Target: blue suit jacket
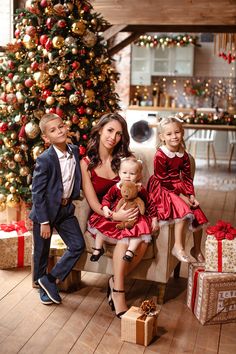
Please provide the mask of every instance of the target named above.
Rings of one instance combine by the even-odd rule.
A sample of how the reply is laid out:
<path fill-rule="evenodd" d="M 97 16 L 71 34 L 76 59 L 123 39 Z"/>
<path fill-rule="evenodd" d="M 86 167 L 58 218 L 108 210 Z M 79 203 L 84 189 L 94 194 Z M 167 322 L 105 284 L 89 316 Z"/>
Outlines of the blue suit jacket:
<path fill-rule="evenodd" d="M 37 159 L 33 175 L 32 190 L 32 200 L 33 204 L 30 216 L 31 219 L 36 222 L 41 223 L 48 221 L 52 224 L 54 222 L 61 204 L 61 201 L 63 193 L 63 188 L 61 172 L 59 160 L 56 152 L 52 145 L 41 154 Z M 74 155 L 76 161 L 75 178 L 74 186 L 71 197 L 72 200 L 78 199 L 80 194 L 81 182 L 81 175 L 79 158 L 78 147 L 74 145 L 69 145 Z"/>

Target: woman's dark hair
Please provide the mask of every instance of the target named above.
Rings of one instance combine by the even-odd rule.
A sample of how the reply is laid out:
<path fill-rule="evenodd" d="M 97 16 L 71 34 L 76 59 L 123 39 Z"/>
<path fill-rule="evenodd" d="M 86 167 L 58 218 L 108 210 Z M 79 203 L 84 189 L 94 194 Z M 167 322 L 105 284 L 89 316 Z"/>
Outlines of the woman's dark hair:
<path fill-rule="evenodd" d="M 87 155 L 90 161 L 88 166 L 88 170 L 95 168 L 100 164 L 101 164 L 101 160 L 99 154 L 98 155 L 99 147 L 100 136 L 99 132 L 105 125 L 113 120 L 117 121 L 121 124 L 122 130 L 121 140 L 118 143 L 114 148 L 112 154 L 113 158 L 111 163 L 111 167 L 114 172 L 117 173 L 119 169 L 120 165 L 120 159 L 123 157 L 127 157 L 131 155 L 129 148 L 130 139 L 127 127 L 127 123 L 123 117 L 117 113 L 107 113 L 102 116 L 98 122 L 92 129 L 90 134 L 90 138 L 88 142 L 87 149 Z"/>

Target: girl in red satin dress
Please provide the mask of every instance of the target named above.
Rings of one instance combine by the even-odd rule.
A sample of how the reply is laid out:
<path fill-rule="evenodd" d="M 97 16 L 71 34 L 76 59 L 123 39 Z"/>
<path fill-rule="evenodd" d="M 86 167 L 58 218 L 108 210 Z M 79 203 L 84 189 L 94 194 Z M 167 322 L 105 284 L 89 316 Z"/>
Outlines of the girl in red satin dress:
<path fill-rule="evenodd" d="M 175 223 L 175 243 L 171 253 L 182 262 L 189 262 L 189 258 L 186 254 L 183 245 L 183 239 L 187 225 L 193 230 L 194 240 L 194 246 L 189 253 L 198 261 L 205 261 L 201 251 L 201 242 L 203 225 L 207 224 L 208 220 L 199 206 L 199 203 L 195 197 L 193 182 L 191 175 L 189 155 L 185 150 L 185 145 L 183 140 L 184 132 L 181 119 L 174 117 L 170 117 L 161 119 L 159 125 L 159 129 L 161 144 L 156 153 L 154 160 L 154 174 L 150 177 L 147 188 L 149 195 L 149 212 L 152 217 L 153 228 L 156 224 Z"/>
<path fill-rule="evenodd" d="M 122 198 L 121 191 L 121 184 L 125 181 L 130 181 L 135 183 L 139 190 L 138 196 L 143 200 L 145 205 L 147 201 L 147 192 L 140 182 L 142 175 L 142 162 L 132 156 L 123 158 L 121 160 L 119 172 L 120 181 L 111 187 L 102 199 L 102 208 L 104 216 L 94 213 L 90 217 L 88 223 L 88 229 L 91 234 L 95 236 L 95 246 L 93 254 L 90 259 L 92 261 L 98 261 L 100 257 L 104 252 L 103 245 L 104 241 L 108 241 L 110 243 L 122 242 L 127 243 L 128 247 L 123 257 L 125 261 L 131 262 L 139 245 L 143 241 L 147 243 L 151 241 L 151 223 L 149 218 L 145 215 L 139 214 L 133 227 L 127 228 L 127 227 L 120 229 L 116 226 L 121 222 L 112 220 L 112 216 L 120 199 Z"/>

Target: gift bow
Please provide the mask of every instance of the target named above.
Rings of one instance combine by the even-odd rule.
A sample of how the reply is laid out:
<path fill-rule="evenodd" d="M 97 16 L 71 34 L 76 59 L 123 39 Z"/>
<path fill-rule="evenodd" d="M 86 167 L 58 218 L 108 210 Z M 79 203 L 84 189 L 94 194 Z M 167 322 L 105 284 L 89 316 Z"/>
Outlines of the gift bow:
<path fill-rule="evenodd" d="M 159 311 L 158 312 L 157 307 L 153 300 L 144 300 L 140 306 L 139 310 L 142 314 L 142 315 L 146 317 L 148 316 L 152 316 L 156 315 Z"/>
<path fill-rule="evenodd" d="M 234 240 L 232 239 L 236 238 L 236 229 L 229 223 L 222 220 L 219 220 L 216 224 L 215 226 L 209 226 L 206 230 L 207 234 L 212 235 L 219 241 L 225 239 L 230 240 Z"/>
<path fill-rule="evenodd" d="M 18 234 L 23 234 L 28 231 L 25 226 L 25 221 L 17 221 L 19 222 L 14 222 L 11 224 L 0 224 L 0 230 L 7 232 L 17 231 Z"/>

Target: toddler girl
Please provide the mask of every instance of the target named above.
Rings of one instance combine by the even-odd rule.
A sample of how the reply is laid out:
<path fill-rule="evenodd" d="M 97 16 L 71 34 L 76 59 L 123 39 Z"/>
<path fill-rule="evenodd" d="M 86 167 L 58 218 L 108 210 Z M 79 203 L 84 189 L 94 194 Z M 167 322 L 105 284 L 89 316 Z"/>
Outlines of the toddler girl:
<path fill-rule="evenodd" d="M 185 150 L 185 145 L 183 140 L 184 132 L 181 119 L 175 117 L 171 117 L 160 120 L 159 129 L 161 144 L 156 153 L 154 160 L 154 174 L 150 177 L 147 188 L 149 195 L 149 212 L 153 219 L 153 225 L 159 221 L 160 225 L 164 223 L 175 223 L 175 243 L 171 253 L 182 262 L 189 262 L 189 258 L 186 254 L 183 245 L 183 238 L 187 224 L 191 223 L 191 227 L 194 237 L 194 246 L 189 253 L 199 262 L 205 261 L 201 251 L 201 246 L 202 228 L 208 221 L 202 210 L 200 208 L 194 192 L 193 181 L 191 176 L 189 156 Z"/>
<path fill-rule="evenodd" d="M 138 195 L 145 203 L 147 200 L 147 194 L 145 189 L 140 182 L 142 175 L 142 162 L 132 156 L 130 157 L 122 158 L 121 161 L 119 172 L 120 181 L 116 185 L 112 186 L 102 200 L 102 207 L 104 216 L 101 216 L 95 213 L 91 215 L 88 224 L 88 229 L 95 237 L 95 246 L 93 254 L 90 259 L 92 261 L 98 261 L 101 255 L 103 255 L 104 251 L 103 245 L 104 241 L 108 241 L 110 243 L 115 243 L 119 241 L 128 243 L 128 248 L 123 258 L 126 261 L 131 262 L 135 254 L 135 251 L 142 241 L 149 242 L 151 241 L 151 227 L 149 218 L 145 215 L 139 214 L 133 227 L 120 229 L 116 226 L 120 223 L 112 220 L 112 214 L 122 196 L 121 195 L 120 187 L 123 181 L 131 181 L 138 185 L 139 191 Z"/>

